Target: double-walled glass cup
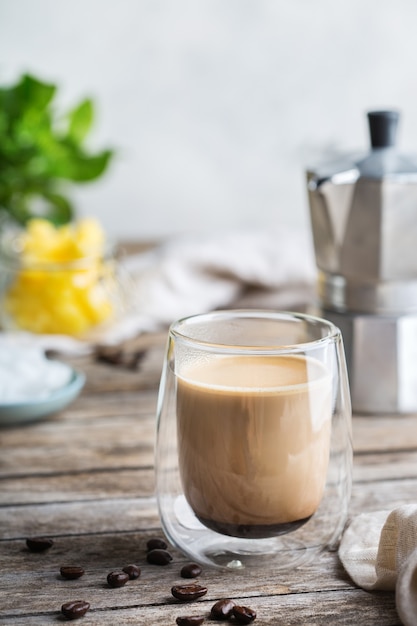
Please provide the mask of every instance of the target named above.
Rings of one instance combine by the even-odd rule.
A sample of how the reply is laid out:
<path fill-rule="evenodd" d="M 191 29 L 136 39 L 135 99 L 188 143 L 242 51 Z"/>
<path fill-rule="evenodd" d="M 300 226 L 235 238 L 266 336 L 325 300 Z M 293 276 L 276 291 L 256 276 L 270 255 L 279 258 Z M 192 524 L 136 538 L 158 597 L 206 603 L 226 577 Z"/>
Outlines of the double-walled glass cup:
<path fill-rule="evenodd" d="M 305 564 L 322 550 L 335 547 L 347 517 L 351 486 L 352 449 L 351 438 L 351 411 L 344 352 L 340 331 L 328 321 L 307 315 L 247 310 L 230 310 L 198 315 L 177 321 L 170 328 L 159 396 L 156 456 L 157 497 L 162 526 L 169 540 L 191 559 L 205 564 L 234 570 L 268 564 L 280 570 Z"/>

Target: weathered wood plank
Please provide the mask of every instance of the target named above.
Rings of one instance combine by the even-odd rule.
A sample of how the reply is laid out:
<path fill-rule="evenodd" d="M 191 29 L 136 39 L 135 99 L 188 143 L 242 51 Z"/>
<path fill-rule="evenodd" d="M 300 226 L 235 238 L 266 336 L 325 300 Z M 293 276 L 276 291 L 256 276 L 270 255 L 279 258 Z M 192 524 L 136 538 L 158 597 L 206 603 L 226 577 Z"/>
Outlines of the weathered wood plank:
<path fill-rule="evenodd" d="M 160 527 L 155 500 L 151 498 L 115 498 L 104 500 L 82 500 L 78 502 L 48 502 L 42 505 L 6 506 L 1 509 L 0 526 L 0 538 L 10 539 L 35 534 L 51 533 L 56 534 L 77 534 L 101 532 L 117 532 Z M 396 481 L 380 481 L 376 490 L 373 482 L 354 485 L 350 508 L 352 516 L 361 512 L 391 509 L 402 504 L 415 502 L 417 491 L 417 479 Z"/>
<path fill-rule="evenodd" d="M 152 534 L 148 532 L 108 535 L 57 537 L 52 549 L 46 553 L 34 554 L 27 550 L 23 540 L 0 543 L 0 567 L 9 573 L 0 586 L 0 615 L 13 615 L 37 613 L 47 613 L 67 600 L 82 597 L 88 600 L 95 610 L 139 605 L 149 608 L 155 605 L 167 605 L 178 606 L 170 594 L 171 585 L 185 583 L 180 574 L 180 569 L 186 561 L 176 550 L 169 548 L 175 559 L 165 568 L 146 564 L 146 542 Z M 200 575 L 199 581 L 208 587 L 207 599 L 211 603 L 224 596 L 226 590 L 229 597 L 254 605 L 265 596 L 279 596 L 276 601 L 285 606 L 285 597 L 301 593 L 299 602 L 314 589 L 315 593 L 320 592 L 343 590 L 350 592 L 355 589 L 340 564 L 335 553 L 325 552 L 309 566 L 282 574 L 269 567 L 266 578 L 264 566 L 242 573 L 218 571 L 208 568 Z M 138 564 L 142 571 L 140 579 L 129 584 L 122 589 L 109 589 L 106 580 L 108 572 L 132 562 Z M 86 573 L 81 579 L 70 581 L 63 580 L 59 574 L 60 565 L 69 564 L 81 564 Z"/>
<path fill-rule="evenodd" d="M 53 548 L 44 553 L 32 553 L 26 547 L 25 538 L 0 541 L 0 568 L 5 569 L 13 562 L 10 576 L 17 575 L 21 580 L 36 575 L 53 574 L 50 579 L 52 588 L 62 589 L 63 585 L 76 586 L 97 576 L 96 581 L 100 590 L 109 570 L 121 567 L 132 561 L 138 564 L 142 570 L 141 582 L 148 581 L 152 584 L 158 580 L 163 582 L 163 588 L 180 582 L 180 569 L 187 560 L 179 551 L 169 546 L 169 550 L 175 559 L 167 566 L 163 567 L 147 564 L 146 559 L 146 541 L 152 537 L 163 537 L 162 532 L 158 529 L 140 531 L 78 535 L 55 535 Z M 323 573 L 322 588 L 350 588 L 352 585 L 347 575 L 343 570 L 334 552 L 326 551 L 314 560 L 310 566 L 284 573 L 276 571 L 268 564 L 267 574 L 272 577 L 264 580 L 265 573 L 262 562 L 259 569 L 246 570 L 245 573 L 221 571 L 203 567 L 203 574 L 198 578 L 216 583 L 218 590 L 230 583 L 235 591 L 241 589 L 241 582 L 250 581 L 252 594 L 262 594 L 269 586 L 275 593 L 306 592 L 311 588 L 311 584 L 319 571 Z M 89 575 L 78 581 L 67 582 L 59 577 L 59 565 L 77 562 L 85 568 Z M 0 595 L 8 595 L 3 585 L 0 588 Z M 155 596 L 149 599 L 149 603 L 156 602 Z M 161 594 L 161 590 L 156 589 L 155 594 Z"/>
<path fill-rule="evenodd" d="M 357 484 L 353 485 L 351 502 L 350 503 L 350 511 L 353 516 L 362 512 L 370 512 L 380 510 L 390 510 L 404 504 L 416 502 L 417 486 L 417 480 L 414 478 L 410 479 L 381 481 L 377 485 L 373 482 Z"/>
<path fill-rule="evenodd" d="M 94 393 L 83 392 L 81 396 L 64 411 L 41 422 L 23 427 L 7 428 L 0 429 L 0 440 L 2 451 L 0 462 L 0 468 L 15 446 L 21 445 L 28 448 L 28 437 L 32 438 L 41 436 L 46 439 L 50 436 L 56 439 L 60 436 L 64 425 L 74 422 L 86 426 L 93 420 L 97 422 L 97 427 L 102 427 L 106 419 L 110 422 L 119 423 L 122 418 L 132 417 L 138 420 L 151 419 L 155 425 L 157 396 L 156 389 L 150 390 L 133 391 L 129 390 L 120 392 Z M 355 417 L 353 421 L 355 452 L 359 454 L 366 454 L 382 452 L 390 452 L 413 451 L 417 450 L 417 416 L 405 416 L 394 418 L 377 418 L 369 417 L 361 418 Z M 65 442 L 65 432 L 61 439 Z"/>
<path fill-rule="evenodd" d="M 0 539 L 6 539 L 34 535 L 51 534 L 55 535 L 112 532 L 131 531 L 139 529 L 160 528 L 155 499 L 151 497 L 138 499 L 116 498 L 112 500 L 93 500 L 77 502 L 62 502 L 23 506 L 6 506 L 1 509 L 0 524 Z"/>
<path fill-rule="evenodd" d="M 26 475 L 0 479 L 0 504 L 7 505 L 13 505 L 102 499 L 148 497 L 154 494 L 154 472 L 152 468 L 139 468 L 107 471 L 100 470 L 96 471 L 92 470 L 86 472 L 58 474 Z"/>
<path fill-rule="evenodd" d="M 147 454 L 141 454 L 142 462 L 148 461 L 149 465 L 128 468 L 116 467 L 76 472 L 60 468 L 44 467 L 42 472 L 34 470 L 35 464 L 32 459 L 29 474 L 20 467 L 18 475 L 0 477 L 0 504 L 9 505 L 88 500 L 106 498 L 125 498 L 146 497 L 153 494 L 155 480 L 153 466 L 153 454 L 151 446 Z M 354 491 L 357 483 L 417 478 L 417 451 L 412 453 L 394 454 L 360 455 L 354 458 Z M 139 458 L 128 455 L 123 460 L 125 465 L 131 464 Z"/>
<path fill-rule="evenodd" d="M 63 563 L 56 558 L 52 565 L 44 564 L 42 568 L 37 567 L 31 572 L 11 572 L 0 592 L 1 609 L 0 614 L 21 614 L 33 611 L 46 612 L 55 606 L 59 607 L 65 601 L 81 597 L 88 600 L 96 609 L 107 609 L 116 606 L 135 606 L 139 602 L 144 606 L 174 604 L 170 591 L 172 586 L 187 583 L 178 573 L 185 560 L 179 560 L 167 567 L 149 566 L 142 557 L 136 557 L 136 562 L 141 568 L 142 572 L 139 580 L 130 582 L 122 589 L 109 589 L 106 580 L 107 574 L 132 562 L 132 554 L 126 556 L 124 560 L 117 559 L 112 551 L 113 559 L 107 559 L 108 564 L 94 567 L 79 555 L 76 563 L 84 562 L 85 576 L 75 581 L 62 580 L 58 570 Z M 334 568 L 328 572 L 317 567 L 301 572 L 294 571 L 285 578 L 287 585 L 280 582 L 282 578 L 271 573 L 268 580 L 262 575 L 251 572 L 244 578 L 240 575 L 206 571 L 197 579 L 208 588 L 207 599 L 213 603 L 224 595 L 227 588 L 227 595 L 234 598 L 244 595 L 252 599 L 268 595 L 300 594 L 308 593 L 308 587 L 321 591 L 340 589 L 350 590 L 352 586 L 344 579 L 334 582 L 330 574 Z M 27 592 L 28 589 L 36 590 L 36 598 Z M 321 579 L 317 586 L 316 580 L 317 576 Z"/>
<path fill-rule="evenodd" d="M 417 450 L 409 452 L 367 453 L 355 455 L 353 466 L 353 477 L 354 483 L 368 481 L 378 481 L 390 479 L 399 480 L 406 478 L 413 478 L 417 477 Z"/>
<path fill-rule="evenodd" d="M 34 427 L 25 429 L 26 437 L 22 436 L 21 429 L 8 429 L 3 432 L 1 439 L 3 451 L 0 457 L 0 476 L 10 475 L 35 474 L 70 471 L 84 471 L 88 469 L 148 466 L 154 463 L 155 416 L 125 416 L 121 414 L 113 419 L 99 420 L 89 420 L 82 424 L 76 421 L 68 423 L 64 421 L 60 423 L 46 421 L 39 423 Z M 30 437 L 30 448 L 26 443 Z"/>
<path fill-rule="evenodd" d="M 281 624 L 288 626 L 321 626 L 325 624 L 349 626 L 367 625 L 390 626 L 401 626 L 395 607 L 394 595 L 387 593 L 369 594 L 360 590 L 312 592 L 308 593 L 249 598 L 245 595 L 235 597 L 236 603 L 249 606 L 257 612 L 256 625 L 261 626 L 277 626 Z M 186 605 L 174 602 L 167 598 L 166 604 L 154 606 L 143 606 L 143 595 L 137 594 L 134 606 L 125 607 L 121 598 L 127 589 L 113 591 L 118 592 L 118 599 L 110 609 L 100 608 L 93 604 L 89 612 L 82 620 L 83 626 L 112 626 L 116 623 L 120 626 L 143 624 L 147 626 L 175 625 L 176 616 L 185 615 L 204 615 L 208 623 L 214 623 L 209 618 L 210 609 L 216 598 L 206 599 Z M 10 626 L 45 626 L 49 624 L 56 624 L 59 618 L 60 599 L 58 605 L 50 604 L 49 612 L 37 613 L 33 611 L 21 616 L 5 613 L 5 618 Z M 66 602 L 69 597 L 62 596 Z"/>
<path fill-rule="evenodd" d="M 152 392 L 137 394 L 129 392 L 125 397 L 123 393 L 105 395 L 105 401 L 96 396 L 85 396 L 76 401 L 67 411 L 42 422 L 26 427 L 1 429 L 0 434 L 2 453 L 0 457 L 0 476 L 50 472 L 57 472 L 95 468 L 130 467 L 138 465 L 139 454 L 141 466 L 153 463 L 153 451 L 156 423 L 156 395 Z M 399 434 L 389 428 L 385 419 L 379 429 L 376 421 L 368 425 L 369 418 L 364 418 L 364 422 L 355 422 L 357 435 L 361 443 L 355 457 L 355 473 L 361 480 L 371 478 L 374 470 L 376 480 L 385 477 L 387 472 L 396 477 L 415 475 L 415 456 L 417 452 L 417 421 L 410 417 L 404 422 Z M 28 438 L 32 444 L 29 448 Z"/>
<path fill-rule="evenodd" d="M 353 436 L 354 448 L 356 452 L 368 452 L 392 450 L 417 450 L 417 415 L 380 416 L 368 416 L 364 417 L 356 416 L 353 417 Z"/>
<path fill-rule="evenodd" d="M 89 394 L 85 392 L 59 416 L 59 420 L 67 422 L 83 420 L 81 421 L 100 419 L 100 420 L 111 419 L 115 419 L 120 415 L 141 417 L 146 416 L 156 416 L 157 394 L 155 390 L 142 390 L 138 391 L 108 392 L 104 397 L 100 394 L 94 393 Z M 53 416 L 50 421 L 54 420 Z"/>

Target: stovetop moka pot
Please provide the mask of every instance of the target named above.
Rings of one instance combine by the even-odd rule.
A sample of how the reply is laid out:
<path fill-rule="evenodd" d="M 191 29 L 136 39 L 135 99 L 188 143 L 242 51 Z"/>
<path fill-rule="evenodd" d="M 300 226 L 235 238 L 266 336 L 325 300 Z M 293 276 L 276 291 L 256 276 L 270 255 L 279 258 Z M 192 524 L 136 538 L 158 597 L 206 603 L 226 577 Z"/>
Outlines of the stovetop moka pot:
<path fill-rule="evenodd" d="M 368 154 L 338 159 L 307 171 L 307 184 L 315 252 L 318 271 L 318 293 L 323 315 L 341 328 L 344 340 L 349 372 L 353 410 L 357 412 L 372 413 L 390 413 L 417 412 L 417 157 L 399 154 L 395 145 L 399 116 L 396 110 L 368 112 L 371 148 Z"/>

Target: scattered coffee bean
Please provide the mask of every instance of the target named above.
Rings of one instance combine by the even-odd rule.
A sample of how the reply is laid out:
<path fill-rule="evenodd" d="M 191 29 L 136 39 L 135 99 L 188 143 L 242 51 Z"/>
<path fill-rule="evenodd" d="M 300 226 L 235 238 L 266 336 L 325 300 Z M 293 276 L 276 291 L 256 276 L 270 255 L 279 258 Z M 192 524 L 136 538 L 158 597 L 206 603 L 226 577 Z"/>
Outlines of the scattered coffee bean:
<path fill-rule="evenodd" d="M 147 550 L 150 551 L 155 549 L 159 549 L 166 550 L 168 546 L 166 542 L 162 539 L 158 538 L 151 538 L 147 543 Z"/>
<path fill-rule="evenodd" d="M 62 566 L 60 569 L 61 576 L 66 579 L 77 579 L 84 575 L 85 572 L 83 568 L 79 566 L 75 566 L 69 565 L 71 566 Z"/>
<path fill-rule="evenodd" d="M 33 552 L 42 552 L 47 550 L 51 548 L 53 544 L 53 540 L 49 538 L 43 537 L 35 537 L 31 538 L 27 538 L 26 543 L 27 547 Z"/>
<path fill-rule="evenodd" d="M 202 569 L 198 564 L 194 563 L 190 563 L 185 565 L 184 565 L 181 570 L 181 576 L 184 578 L 195 578 L 199 576 L 202 572 Z"/>
<path fill-rule="evenodd" d="M 176 618 L 176 624 L 179 626 L 200 626 L 204 621 L 204 616 L 180 616 Z"/>
<path fill-rule="evenodd" d="M 146 354 L 146 350 L 129 350 L 118 348 L 111 346 L 98 346 L 96 349 L 95 356 L 96 360 L 100 362 L 129 369 L 136 369 Z"/>
<path fill-rule="evenodd" d="M 141 570 L 140 569 L 137 565 L 132 564 L 127 566 L 123 567 L 123 573 L 124 571 L 128 575 L 131 580 L 139 578 L 141 574 Z"/>
<path fill-rule="evenodd" d="M 164 549 L 151 549 L 147 554 L 147 559 L 148 563 L 152 564 L 161 565 L 168 565 L 172 561 L 172 557 L 170 553 Z"/>
<path fill-rule="evenodd" d="M 180 585 L 171 587 L 171 592 L 174 597 L 179 600 L 185 602 L 193 601 L 203 596 L 207 593 L 207 588 L 203 586 L 196 584 L 191 584 L 187 585 Z"/>
<path fill-rule="evenodd" d="M 256 612 L 252 609 L 248 607 L 235 605 L 233 608 L 233 615 L 238 623 L 243 624 L 248 624 L 256 619 Z"/>
<path fill-rule="evenodd" d="M 120 571 L 113 571 L 109 573 L 107 577 L 107 581 L 110 587 L 115 588 L 121 587 L 125 585 L 129 579 L 129 575 L 125 572 Z"/>
<path fill-rule="evenodd" d="M 62 614 L 68 619 L 73 620 L 84 616 L 90 608 L 90 604 L 88 602 L 81 600 L 69 602 L 63 604 L 61 608 Z"/>
<path fill-rule="evenodd" d="M 235 606 L 235 602 L 233 600 L 225 598 L 220 600 L 215 603 L 211 609 L 210 615 L 212 619 L 219 620 L 223 620 L 224 621 L 229 619 L 233 613 L 233 607 Z"/>

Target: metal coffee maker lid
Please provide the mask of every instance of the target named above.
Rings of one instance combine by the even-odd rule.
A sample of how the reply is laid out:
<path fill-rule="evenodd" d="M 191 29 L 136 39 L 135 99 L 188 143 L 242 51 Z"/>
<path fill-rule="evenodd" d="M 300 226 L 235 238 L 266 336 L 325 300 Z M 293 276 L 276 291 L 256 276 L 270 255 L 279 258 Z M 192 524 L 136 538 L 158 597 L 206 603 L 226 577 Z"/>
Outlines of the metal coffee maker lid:
<path fill-rule="evenodd" d="M 323 163 L 307 171 L 307 186 L 318 275 L 318 293 L 323 315 L 336 323 L 341 329 L 344 337 L 350 380 L 353 409 L 358 412 L 374 413 L 389 412 L 417 412 L 417 373 L 413 374 L 417 355 L 417 156 L 403 155 L 397 150 L 396 139 L 400 116 L 397 110 L 382 111 L 372 111 L 367 114 L 370 138 L 370 150 L 364 154 L 351 155 Z"/>

